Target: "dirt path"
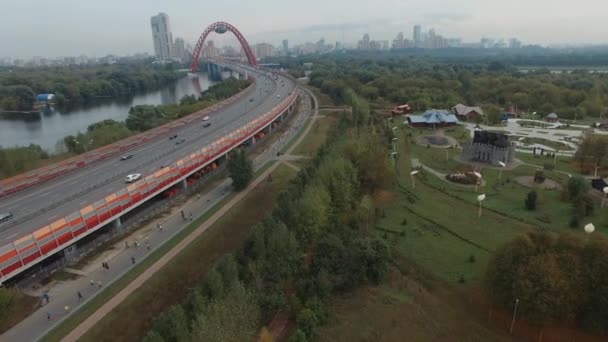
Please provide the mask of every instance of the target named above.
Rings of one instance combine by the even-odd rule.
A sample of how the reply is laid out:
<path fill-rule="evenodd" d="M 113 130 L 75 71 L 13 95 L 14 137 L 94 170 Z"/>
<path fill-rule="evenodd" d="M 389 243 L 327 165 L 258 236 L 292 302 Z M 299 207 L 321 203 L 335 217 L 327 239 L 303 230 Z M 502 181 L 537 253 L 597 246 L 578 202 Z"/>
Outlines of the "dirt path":
<path fill-rule="evenodd" d="M 260 183 L 266 179 L 281 163 L 276 162 L 259 176 L 243 191 L 237 194 L 225 205 L 221 208 L 199 227 L 181 241 L 174 247 L 118 293 L 79 325 L 75 329 L 61 340 L 70 342 L 76 341 L 82 337 L 85 333 L 136 290 L 184 249 L 189 244 L 204 232 L 248 194 L 252 190 Z M 318 109 L 317 102 L 313 95 L 309 93 L 315 103 L 313 115 L 310 122 L 306 127 L 304 131 L 285 153 L 290 154 L 302 141 L 306 137 L 318 115 Z"/>

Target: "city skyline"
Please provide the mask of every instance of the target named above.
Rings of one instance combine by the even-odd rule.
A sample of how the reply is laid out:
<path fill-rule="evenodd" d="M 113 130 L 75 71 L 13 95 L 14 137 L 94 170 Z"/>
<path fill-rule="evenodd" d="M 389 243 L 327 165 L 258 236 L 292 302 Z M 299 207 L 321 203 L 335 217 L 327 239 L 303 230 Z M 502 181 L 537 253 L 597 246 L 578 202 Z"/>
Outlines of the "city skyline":
<path fill-rule="evenodd" d="M 148 1 L 146 5 L 110 0 L 92 5 L 63 0 L 43 4 L 30 0 L 2 5 L 8 15 L 0 24 L 0 42 L 3 56 L 21 57 L 42 56 L 70 56 L 84 54 L 95 56 L 110 54 L 124 55 L 154 51 L 150 39 L 149 18 L 162 11 L 171 17 L 172 30 L 175 36 L 183 37 L 186 43 L 192 44 L 204 28 L 213 22 L 223 20 L 238 26 L 251 43 L 270 43 L 279 47 L 283 39 L 288 39 L 292 45 L 325 38 L 328 42 L 356 42 L 365 32 L 379 39 L 393 40 L 397 32 L 407 32 L 414 23 L 459 37 L 466 41 L 477 41 L 483 37 L 509 38 L 514 36 L 530 44 L 607 44 L 608 31 L 601 14 L 608 12 L 608 4 L 597 0 L 585 0 L 575 3 L 562 0 L 552 1 L 541 0 L 531 1 L 514 0 L 507 3 L 489 4 L 480 0 L 470 0 L 455 5 L 436 0 L 424 1 L 414 0 L 406 3 L 389 0 L 380 0 L 373 3 L 338 0 L 330 3 L 313 0 L 293 12 L 293 6 L 286 2 L 269 0 L 262 4 L 233 0 L 224 2 L 204 3 L 184 0 L 169 4 L 156 0 Z"/>

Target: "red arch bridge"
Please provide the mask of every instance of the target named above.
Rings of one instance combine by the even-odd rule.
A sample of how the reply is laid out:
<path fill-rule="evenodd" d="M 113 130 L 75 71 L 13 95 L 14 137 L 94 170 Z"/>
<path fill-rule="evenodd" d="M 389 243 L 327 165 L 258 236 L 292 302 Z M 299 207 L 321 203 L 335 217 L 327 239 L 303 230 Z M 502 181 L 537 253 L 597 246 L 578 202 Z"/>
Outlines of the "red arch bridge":
<path fill-rule="evenodd" d="M 204 41 L 211 32 L 223 33 L 230 30 L 242 44 L 251 66 L 214 62 L 247 76 L 254 81 L 249 88 L 221 103 L 141 134 L 147 137 L 115 144 L 88 152 L 78 157 L 81 161 L 72 161 L 40 169 L 27 175 L 16 177 L 20 187 L 9 195 L 2 190 L 11 188 L 12 180 L 5 180 L 0 185 L 0 213 L 6 208 L 8 202 L 24 201 L 22 207 L 38 205 L 31 192 L 42 193 L 53 201 L 41 201 L 59 203 L 56 207 L 40 207 L 34 218 L 17 222 L 10 229 L 0 228 L 0 283 L 4 283 L 52 256 L 60 257 L 78 242 L 105 227 L 120 227 L 121 217 L 139 207 L 151 199 L 185 182 L 189 177 L 208 169 L 229 152 L 247 141 L 251 141 L 263 131 L 268 131 L 276 121 L 283 119 L 294 108 L 299 92 L 294 80 L 285 75 L 275 74 L 256 68 L 257 61 L 245 39 L 235 27 L 218 21 L 204 30 L 196 46 L 191 70 L 196 71 L 197 63 Z M 111 174 L 112 170 L 127 164 L 117 161 L 117 155 L 132 151 L 137 160 L 155 167 L 152 171 L 142 173 L 141 179 L 133 183 L 123 184 L 124 174 Z M 58 186 L 74 180 L 91 183 L 91 177 L 87 175 L 96 173 L 102 177 L 109 173 L 108 184 L 90 188 L 86 194 L 87 201 L 82 201 L 84 195 L 67 196 L 67 192 L 78 186 L 87 187 L 86 183 L 63 187 Z M 218 129 L 202 130 L 202 123 L 209 114 L 213 120 L 226 120 L 225 130 Z M 176 134 L 193 136 L 179 149 L 167 138 Z M 168 145 L 171 149 L 166 155 L 156 158 L 148 152 Z"/>

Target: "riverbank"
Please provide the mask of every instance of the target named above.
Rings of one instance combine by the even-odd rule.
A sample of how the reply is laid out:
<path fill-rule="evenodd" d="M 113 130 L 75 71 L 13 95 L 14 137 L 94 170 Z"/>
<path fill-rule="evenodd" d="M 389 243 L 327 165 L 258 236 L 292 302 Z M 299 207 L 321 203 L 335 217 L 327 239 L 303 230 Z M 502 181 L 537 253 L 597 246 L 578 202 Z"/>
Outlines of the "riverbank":
<path fill-rule="evenodd" d="M 154 106 L 150 105 L 141 105 L 132 107 L 125 121 L 105 120 L 91 124 L 86 128 L 85 132 L 67 136 L 62 139 L 65 146 L 64 152 L 52 154 L 45 151 L 38 145 L 30 145 L 26 147 L 0 148 L 0 179 L 8 178 L 40 167 L 49 164 L 46 160 L 51 159 L 55 162 L 107 145 L 126 138 L 138 133 L 160 126 L 172 121 L 209 107 L 236 94 L 249 86 L 250 81 L 231 79 L 213 86 L 201 93 L 199 98 L 192 95 L 181 100 L 179 104 Z"/>

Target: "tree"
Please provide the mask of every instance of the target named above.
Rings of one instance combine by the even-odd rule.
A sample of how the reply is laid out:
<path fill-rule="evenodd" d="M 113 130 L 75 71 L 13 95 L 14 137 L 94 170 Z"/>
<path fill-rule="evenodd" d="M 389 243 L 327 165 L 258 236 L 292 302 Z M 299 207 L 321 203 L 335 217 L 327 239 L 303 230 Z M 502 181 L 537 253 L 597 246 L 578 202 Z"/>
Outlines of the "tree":
<path fill-rule="evenodd" d="M 246 153 L 243 149 L 237 148 L 231 153 L 230 158 L 228 162 L 228 170 L 231 178 L 233 182 L 233 186 L 236 191 L 240 191 L 245 189 L 249 184 L 253 178 L 254 174 L 253 167 L 251 160 L 247 157 Z"/>
<path fill-rule="evenodd" d="M 226 294 L 224 297 L 212 300 L 204 312 L 199 312 L 192 324 L 192 340 L 200 341 L 219 342 L 232 342 L 249 341 L 254 340 L 257 335 L 261 317 L 255 296 L 240 283 L 237 282 Z"/>
<path fill-rule="evenodd" d="M 314 335 L 314 333 L 319 324 L 319 320 L 315 314 L 311 309 L 305 308 L 298 313 L 297 317 L 296 322 L 298 329 L 302 331 L 308 338 L 312 338 Z"/>
<path fill-rule="evenodd" d="M 526 209 L 530 210 L 531 211 L 535 210 L 537 205 L 537 195 L 536 191 L 532 190 L 527 195 L 525 202 Z"/>

